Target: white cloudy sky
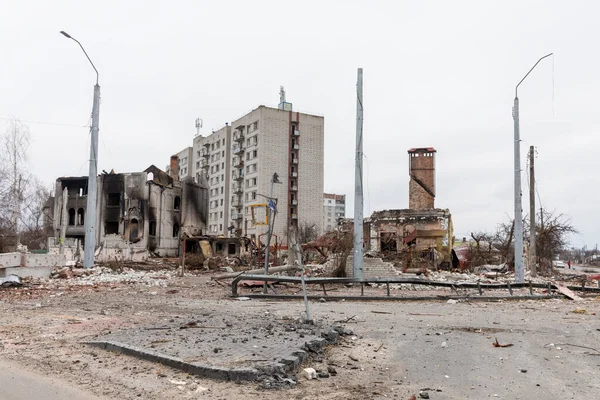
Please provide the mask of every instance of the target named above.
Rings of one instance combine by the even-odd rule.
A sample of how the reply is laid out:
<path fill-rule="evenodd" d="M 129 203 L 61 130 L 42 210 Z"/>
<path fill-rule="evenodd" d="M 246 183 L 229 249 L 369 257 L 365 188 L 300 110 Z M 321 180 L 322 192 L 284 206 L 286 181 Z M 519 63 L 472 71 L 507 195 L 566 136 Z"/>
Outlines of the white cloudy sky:
<path fill-rule="evenodd" d="M 33 138 L 29 160 L 32 171 L 49 184 L 58 176 L 87 174 L 89 135 L 86 125 L 91 109 L 94 74 L 77 45 L 58 34 L 64 29 L 82 42 L 99 70 L 102 93 L 99 170 L 138 171 L 153 163 L 164 168 L 171 154 L 192 143 L 195 118 L 202 117 L 206 133 L 262 104 L 276 106 L 280 84 L 284 86 L 295 109 L 325 115 L 325 190 L 349 195 L 349 215 L 353 208 L 356 67 L 364 67 L 365 141 L 365 216 L 374 210 L 408 207 L 407 148 L 433 146 L 437 149 L 437 206 L 452 210 L 457 237 L 472 231 L 494 229 L 495 224 L 513 214 L 513 129 L 511 111 L 515 85 L 540 56 L 553 51 L 556 56 L 541 63 L 520 88 L 524 169 L 528 145 L 537 145 L 537 181 L 543 206 L 568 214 L 582 234 L 573 237 L 572 245 L 592 247 L 600 241 L 600 229 L 597 209 L 600 113 L 598 109 L 600 59 L 598 49 L 600 5 L 593 1 L 293 1 L 81 1 L 34 1 L 0 0 L 0 118 L 15 117 L 28 122 Z M 524 172 L 524 209 L 528 209 L 528 189 Z"/>

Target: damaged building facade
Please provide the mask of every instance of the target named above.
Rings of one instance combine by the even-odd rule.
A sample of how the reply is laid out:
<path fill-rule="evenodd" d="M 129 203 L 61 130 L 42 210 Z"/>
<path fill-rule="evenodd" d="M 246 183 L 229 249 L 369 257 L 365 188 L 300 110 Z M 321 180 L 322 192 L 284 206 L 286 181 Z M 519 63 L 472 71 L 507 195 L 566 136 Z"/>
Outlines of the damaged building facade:
<path fill-rule="evenodd" d="M 208 199 L 208 191 L 205 182 L 196 183 L 192 178 L 178 179 L 177 171 L 171 176 L 153 165 L 142 172 L 126 173 L 104 173 L 98 177 L 95 261 L 102 262 L 121 260 L 142 261 L 147 259 L 151 253 L 162 257 L 171 257 L 180 255 L 181 237 L 203 235 L 206 230 Z M 49 239 L 49 248 L 52 253 L 65 253 L 68 260 L 78 261 L 83 259 L 87 195 L 87 177 L 66 177 L 57 179 L 53 213 L 55 217 L 53 226 L 54 236 Z"/>
<path fill-rule="evenodd" d="M 413 148 L 408 150 L 409 160 L 409 209 L 402 209 L 386 210 L 373 212 L 370 218 L 365 221 L 365 231 L 369 233 L 366 237 L 365 247 L 370 250 L 386 253 L 399 253 L 406 250 L 424 255 L 434 250 L 441 254 L 445 260 L 449 256 L 453 243 L 453 233 L 452 218 L 449 210 L 435 208 L 435 160 L 436 150 L 431 147 L 428 148 Z"/>

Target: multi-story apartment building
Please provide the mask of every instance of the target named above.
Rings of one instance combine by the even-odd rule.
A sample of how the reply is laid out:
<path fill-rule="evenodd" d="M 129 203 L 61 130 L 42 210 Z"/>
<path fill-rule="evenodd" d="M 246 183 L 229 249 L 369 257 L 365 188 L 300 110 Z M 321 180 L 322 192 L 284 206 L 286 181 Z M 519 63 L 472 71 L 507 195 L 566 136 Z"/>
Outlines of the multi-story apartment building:
<path fill-rule="evenodd" d="M 345 218 L 345 195 L 323 193 L 323 232 L 331 231 L 336 228 L 338 220 L 341 218 Z"/>
<path fill-rule="evenodd" d="M 279 109 L 261 106 L 233 122 L 231 126 L 233 130 L 233 146 L 232 203 L 229 211 L 232 216 L 232 223 L 237 232 L 252 238 L 258 238 L 267 231 L 266 226 L 253 224 L 250 206 L 254 204 L 265 204 L 273 186 L 273 197 L 277 199 L 277 214 L 274 223 L 273 232 L 281 243 L 287 243 L 287 239 L 289 227 L 297 227 L 303 223 L 321 226 L 322 216 L 324 145 L 324 117 L 291 111 L 291 104 L 282 102 Z M 278 174 L 278 183 L 271 184 L 274 174 Z"/>
<path fill-rule="evenodd" d="M 304 223 L 322 226 L 323 214 L 324 117 L 291 111 L 291 104 L 283 101 L 278 108 L 261 106 L 208 136 L 199 135 L 194 138 L 193 149 L 193 175 L 198 183 L 203 175 L 208 181 L 210 200 L 209 207 L 208 230 L 210 234 L 227 235 L 242 235 L 257 239 L 267 231 L 267 226 L 254 224 L 252 220 L 251 205 L 266 204 L 273 185 L 273 197 L 277 199 L 277 211 L 273 232 L 281 243 L 287 244 L 289 226 L 296 227 Z M 274 174 L 278 175 L 278 183 L 271 184 Z"/>
<path fill-rule="evenodd" d="M 207 136 L 197 135 L 193 141 L 193 175 L 196 182 L 206 179 L 209 189 L 209 198 L 208 233 L 214 235 L 226 235 L 231 224 L 229 211 L 230 203 L 231 177 L 232 131 L 231 126 L 227 125 Z"/>

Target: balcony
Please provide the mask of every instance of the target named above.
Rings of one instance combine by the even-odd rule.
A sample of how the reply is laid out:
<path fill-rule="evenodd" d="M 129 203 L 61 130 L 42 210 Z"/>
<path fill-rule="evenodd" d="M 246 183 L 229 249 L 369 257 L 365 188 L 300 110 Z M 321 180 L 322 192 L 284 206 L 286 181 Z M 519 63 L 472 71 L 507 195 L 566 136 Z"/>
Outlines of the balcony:
<path fill-rule="evenodd" d="M 210 157 L 210 153 L 207 149 L 203 149 L 202 154 L 201 152 L 202 157 L 203 157 L 207 159 Z"/>
<path fill-rule="evenodd" d="M 242 208 L 243 205 L 240 197 L 239 196 L 233 199 L 232 200 L 232 207 L 237 208 Z"/>
<path fill-rule="evenodd" d="M 290 187 L 290 190 L 293 191 L 298 191 L 298 187 L 295 185 L 294 185 Z"/>
<path fill-rule="evenodd" d="M 293 147 L 294 150 L 299 150 L 299 144 L 294 144 Z"/>
<path fill-rule="evenodd" d="M 244 162 L 243 158 L 239 157 L 236 157 L 233 162 L 233 166 L 236 168 L 242 168 L 244 166 Z"/>
<path fill-rule="evenodd" d="M 292 159 L 291 163 L 294 164 L 298 164 L 298 159 L 296 158 L 292 158 Z"/>
<path fill-rule="evenodd" d="M 296 213 L 292 213 L 291 215 L 291 219 L 293 220 L 297 220 L 298 219 L 298 215 Z"/>
<path fill-rule="evenodd" d="M 243 132 L 236 132 L 234 135 L 233 140 L 236 142 L 243 142 L 245 138 L 245 136 Z"/>
<path fill-rule="evenodd" d="M 300 136 L 300 131 L 298 130 L 294 130 L 293 132 L 293 136 Z"/>
<path fill-rule="evenodd" d="M 295 199 L 291 201 L 292 206 L 293 205 L 297 205 L 298 204 L 298 200 Z"/>
<path fill-rule="evenodd" d="M 244 176 L 242 172 L 240 171 L 236 172 L 234 172 L 233 177 L 234 180 L 238 181 L 242 181 L 244 178 Z"/>
<path fill-rule="evenodd" d="M 205 150 L 209 150 L 211 145 L 211 143 L 206 142 L 202 145 L 207 149 Z"/>
<path fill-rule="evenodd" d="M 233 188 L 233 193 L 238 194 L 242 194 L 243 192 L 243 187 L 240 185 L 234 185 Z"/>
<path fill-rule="evenodd" d="M 245 150 L 242 144 L 237 144 L 233 146 L 232 150 L 234 154 L 239 155 L 243 154 Z"/>
<path fill-rule="evenodd" d="M 243 214 L 239 213 L 235 213 L 231 214 L 231 219 L 234 220 L 242 220 L 243 218 Z"/>
<path fill-rule="evenodd" d="M 298 173 L 296 172 L 291 172 L 291 177 L 298 177 Z"/>

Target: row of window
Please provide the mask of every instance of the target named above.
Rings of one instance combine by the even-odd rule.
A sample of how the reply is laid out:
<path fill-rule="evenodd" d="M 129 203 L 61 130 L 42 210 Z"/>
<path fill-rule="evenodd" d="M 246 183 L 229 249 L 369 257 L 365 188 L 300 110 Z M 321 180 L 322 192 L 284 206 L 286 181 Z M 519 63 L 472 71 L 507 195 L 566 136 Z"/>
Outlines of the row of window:
<path fill-rule="evenodd" d="M 212 189 L 210 189 L 210 197 L 214 197 L 224 193 L 224 188 L 222 185 L 219 189 L 219 187 Z"/>
<path fill-rule="evenodd" d="M 246 173 L 252 173 L 257 171 L 257 163 L 256 163 L 246 166 Z"/>
<path fill-rule="evenodd" d="M 213 209 L 218 207 L 220 206 L 218 205 L 223 206 L 223 199 L 218 200 L 210 201 L 210 203 L 209 204 L 211 209 Z"/>
<path fill-rule="evenodd" d="M 246 153 L 246 158 L 247 162 L 249 160 L 256 159 L 257 157 L 257 150 L 253 150 L 253 151 L 250 152 L 250 151 Z"/>
<path fill-rule="evenodd" d="M 219 212 L 211 212 L 209 215 L 209 219 L 212 220 L 216 220 L 220 218 L 223 218 L 223 211 Z"/>

